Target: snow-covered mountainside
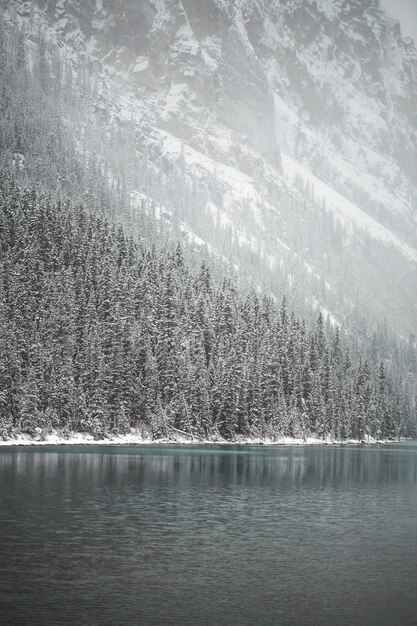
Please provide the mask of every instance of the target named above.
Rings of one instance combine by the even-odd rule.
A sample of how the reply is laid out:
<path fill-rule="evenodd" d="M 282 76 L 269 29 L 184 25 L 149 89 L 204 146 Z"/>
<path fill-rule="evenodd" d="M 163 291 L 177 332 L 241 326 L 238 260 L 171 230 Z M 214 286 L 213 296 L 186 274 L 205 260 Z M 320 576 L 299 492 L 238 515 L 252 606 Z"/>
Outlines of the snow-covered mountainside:
<path fill-rule="evenodd" d="M 29 51 L 40 45 L 42 31 L 49 57 L 57 46 L 72 64 L 75 82 L 86 71 L 94 85 L 92 124 L 98 124 L 103 110 L 112 112 L 105 125 L 127 125 L 131 130 L 130 165 L 129 198 L 139 211 L 143 197 L 155 201 L 155 211 L 180 225 L 180 230 L 191 243 L 206 246 L 241 272 L 250 272 L 253 281 L 276 293 L 285 288 L 297 299 L 331 314 L 331 320 L 347 325 L 355 307 L 368 311 L 373 322 L 387 321 L 403 335 L 414 331 L 417 319 L 417 51 L 412 41 L 402 37 L 398 23 L 387 15 L 376 0 L 34 0 L 13 5 Z M 143 164 L 154 169 L 158 184 L 147 184 L 133 175 Z M 107 145 L 102 155 L 115 177 L 117 151 Z M 10 23 L 17 19 L 5 10 Z"/>

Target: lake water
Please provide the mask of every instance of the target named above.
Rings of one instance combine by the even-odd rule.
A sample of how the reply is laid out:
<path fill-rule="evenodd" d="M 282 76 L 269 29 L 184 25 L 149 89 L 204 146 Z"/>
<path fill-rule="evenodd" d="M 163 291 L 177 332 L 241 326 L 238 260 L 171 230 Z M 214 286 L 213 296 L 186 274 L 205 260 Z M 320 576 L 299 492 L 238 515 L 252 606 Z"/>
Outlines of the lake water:
<path fill-rule="evenodd" d="M 94 624 L 287 625 L 374 625 L 405 626 L 417 624 L 417 443 L 383 446 L 249 447 L 84 447 L 0 448 L 0 623 L 23 625 Z"/>

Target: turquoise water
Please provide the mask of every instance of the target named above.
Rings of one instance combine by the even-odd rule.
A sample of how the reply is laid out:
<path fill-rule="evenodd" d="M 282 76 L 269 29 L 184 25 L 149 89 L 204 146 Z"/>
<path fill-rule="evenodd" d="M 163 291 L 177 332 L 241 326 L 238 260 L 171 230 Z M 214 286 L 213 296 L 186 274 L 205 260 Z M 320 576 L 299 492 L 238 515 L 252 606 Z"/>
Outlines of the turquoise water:
<path fill-rule="evenodd" d="M 376 625 L 405 626 L 417 624 L 417 446 L 415 442 L 382 446 L 336 446 L 84 447 L 0 448 L 0 623 L 25 625 L 95 624 L 332 625 Z"/>

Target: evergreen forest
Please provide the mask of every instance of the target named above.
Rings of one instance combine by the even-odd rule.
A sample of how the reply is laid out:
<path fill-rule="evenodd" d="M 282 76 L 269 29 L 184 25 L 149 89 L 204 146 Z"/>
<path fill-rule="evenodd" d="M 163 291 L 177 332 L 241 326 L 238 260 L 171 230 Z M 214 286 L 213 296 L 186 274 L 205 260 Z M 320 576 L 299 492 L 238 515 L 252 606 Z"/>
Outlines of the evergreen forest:
<path fill-rule="evenodd" d="M 19 187 L 13 175 L 3 169 L 0 186 L 0 435 L 4 438 L 19 434 L 42 436 L 55 431 L 65 436 L 75 432 L 90 433 L 97 438 L 136 431 L 158 440 L 182 436 L 199 439 L 241 439 L 319 436 L 324 439 L 392 439 L 415 434 L 416 415 L 407 380 L 399 365 L 406 357 L 397 354 L 397 364 L 377 356 L 370 343 L 360 354 L 343 330 L 326 322 L 320 312 L 313 327 L 288 309 L 284 297 L 280 303 L 253 290 L 241 291 L 232 278 L 215 281 L 206 262 L 196 269 L 189 269 L 179 244 L 156 249 L 133 237 L 99 213 Z"/>

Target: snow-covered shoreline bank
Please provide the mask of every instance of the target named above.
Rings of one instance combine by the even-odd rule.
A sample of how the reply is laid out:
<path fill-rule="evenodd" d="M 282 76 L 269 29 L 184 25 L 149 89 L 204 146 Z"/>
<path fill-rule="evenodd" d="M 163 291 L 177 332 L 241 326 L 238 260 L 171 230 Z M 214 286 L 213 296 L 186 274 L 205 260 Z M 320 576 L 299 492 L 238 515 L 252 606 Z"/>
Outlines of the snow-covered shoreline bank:
<path fill-rule="evenodd" d="M 191 445 L 198 446 L 207 446 L 236 445 L 243 446 L 256 445 L 279 446 L 334 445 L 362 445 L 394 443 L 383 440 L 376 440 L 371 437 L 361 440 L 336 440 L 329 438 L 325 439 L 314 437 L 299 438 L 283 437 L 274 440 L 267 438 L 238 439 L 232 440 L 217 439 L 207 440 L 182 437 L 154 440 L 139 434 L 130 434 L 115 436 L 110 438 L 96 439 L 91 435 L 80 433 L 74 433 L 66 437 L 57 433 L 53 433 L 43 438 L 20 435 L 12 439 L 0 440 L 0 447 L 34 446 L 149 446 Z"/>

